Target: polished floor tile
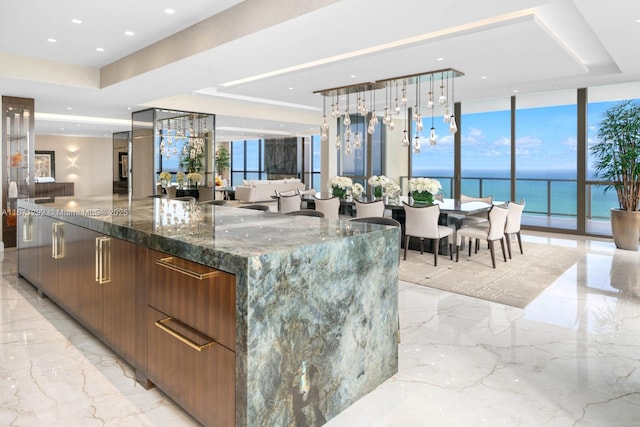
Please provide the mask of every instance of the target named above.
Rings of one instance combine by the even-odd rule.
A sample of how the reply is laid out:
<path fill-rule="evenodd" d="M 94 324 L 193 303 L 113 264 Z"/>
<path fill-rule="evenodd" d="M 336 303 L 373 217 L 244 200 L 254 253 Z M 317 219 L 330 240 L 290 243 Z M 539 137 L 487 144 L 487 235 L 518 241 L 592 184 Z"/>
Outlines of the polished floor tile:
<path fill-rule="evenodd" d="M 401 282 L 399 298 L 401 334 L 399 373 L 326 424 L 332 426 L 640 426 L 640 253 L 618 250 L 607 240 L 528 232 L 524 237 L 525 242 L 536 242 L 583 249 L 584 257 L 566 271 L 524 310 Z M 39 298 L 32 286 L 16 276 L 16 250 L 5 250 L 0 287 L 0 425 L 33 426 L 188 426 L 197 424 L 158 390 L 145 390 L 133 380 L 133 370 L 49 300 Z"/>

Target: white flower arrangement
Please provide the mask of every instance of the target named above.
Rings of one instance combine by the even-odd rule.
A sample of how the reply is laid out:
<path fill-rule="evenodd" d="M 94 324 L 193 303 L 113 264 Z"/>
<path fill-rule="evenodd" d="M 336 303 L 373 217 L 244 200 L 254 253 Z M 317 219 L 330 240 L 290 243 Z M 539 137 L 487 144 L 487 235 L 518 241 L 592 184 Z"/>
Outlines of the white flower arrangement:
<path fill-rule="evenodd" d="M 392 181 L 387 177 L 383 175 L 378 176 L 374 175 L 368 179 L 368 184 L 373 187 L 384 187 Z"/>
<path fill-rule="evenodd" d="M 355 183 L 351 188 L 351 192 L 352 196 L 357 198 L 361 196 L 362 195 L 364 191 L 364 187 L 360 184 L 359 183 Z"/>
<path fill-rule="evenodd" d="M 346 190 L 348 188 L 352 187 L 353 183 L 351 179 L 351 178 L 339 176 L 338 176 L 331 178 L 328 183 L 328 187 L 330 190 L 334 187 L 338 187 L 338 188 Z"/>
<path fill-rule="evenodd" d="M 179 183 L 183 183 L 185 179 L 185 175 L 184 172 L 180 171 L 181 172 L 177 172 L 176 177 L 176 181 Z"/>
<path fill-rule="evenodd" d="M 418 177 L 420 178 L 413 178 L 408 181 L 409 189 L 412 192 L 427 192 L 435 196 L 442 188 L 441 183 L 437 180 L 430 178 Z"/>
<path fill-rule="evenodd" d="M 198 183 L 202 180 L 202 176 L 200 173 L 194 172 L 190 172 L 192 173 L 188 173 L 186 177 L 190 181 Z"/>
<path fill-rule="evenodd" d="M 393 180 L 389 180 L 389 181 L 385 187 L 385 194 L 390 196 L 394 198 L 398 197 L 401 191 L 401 189 L 399 185 Z"/>
<path fill-rule="evenodd" d="M 168 172 L 164 171 L 160 173 L 159 177 L 161 181 L 165 181 L 170 182 L 172 179 L 172 174 Z"/>

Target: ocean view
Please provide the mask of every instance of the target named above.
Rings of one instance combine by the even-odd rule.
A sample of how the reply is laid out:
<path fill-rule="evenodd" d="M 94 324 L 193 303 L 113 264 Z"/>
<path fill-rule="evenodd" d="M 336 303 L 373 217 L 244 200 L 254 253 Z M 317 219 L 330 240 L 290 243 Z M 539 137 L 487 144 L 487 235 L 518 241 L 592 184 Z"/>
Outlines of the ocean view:
<path fill-rule="evenodd" d="M 525 213 L 534 214 L 575 217 L 577 210 L 577 198 L 576 175 L 575 171 L 554 170 L 522 170 L 517 173 L 516 200 L 525 199 L 526 203 Z M 461 193 L 472 196 L 493 195 L 495 200 L 510 200 L 509 170 L 479 169 L 466 171 L 463 175 Z M 587 213 L 588 217 L 595 219 L 608 220 L 610 208 L 618 206 L 617 196 L 613 189 L 605 192 L 603 186 L 593 186 L 590 201 L 588 197 L 587 203 L 591 202 L 591 213 Z M 435 178 L 441 182 L 445 197 L 450 197 L 452 193 L 451 171 L 434 169 L 425 170 L 416 168 L 413 176 L 423 176 Z"/>

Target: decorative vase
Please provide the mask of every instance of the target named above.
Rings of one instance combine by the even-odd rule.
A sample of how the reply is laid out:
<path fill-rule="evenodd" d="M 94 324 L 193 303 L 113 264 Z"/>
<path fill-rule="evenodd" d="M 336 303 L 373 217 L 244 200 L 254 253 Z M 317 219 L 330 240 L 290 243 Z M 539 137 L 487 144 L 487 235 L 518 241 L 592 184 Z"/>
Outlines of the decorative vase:
<path fill-rule="evenodd" d="M 195 181 L 190 180 L 189 183 L 189 189 L 194 189 L 194 190 L 198 188 L 198 183 Z"/>
<path fill-rule="evenodd" d="M 376 186 L 375 188 L 374 186 L 373 194 L 375 199 L 381 199 L 383 196 L 383 187 L 381 186 Z"/>
<path fill-rule="evenodd" d="M 332 186 L 332 194 L 334 197 L 338 197 L 340 199 L 345 199 L 346 195 L 346 189 L 340 187 L 334 186 Z"/>
<path fill-rule="evenodd" d="M 412 196 L 414 203 L 419 204 L 432 204 L 434 199 L 432 194 L 426 191 L 422 191 L 424 192 L 414 192 L 413 191 Z"/>
<path fill-rule="evenodd" d="M 626 211 L 614 208 L 610 210 L 611 216 L 612 235 L 614 242 L 617 248 L 626 250 L 637 251 L 640 237 L 640 211 Z"/>

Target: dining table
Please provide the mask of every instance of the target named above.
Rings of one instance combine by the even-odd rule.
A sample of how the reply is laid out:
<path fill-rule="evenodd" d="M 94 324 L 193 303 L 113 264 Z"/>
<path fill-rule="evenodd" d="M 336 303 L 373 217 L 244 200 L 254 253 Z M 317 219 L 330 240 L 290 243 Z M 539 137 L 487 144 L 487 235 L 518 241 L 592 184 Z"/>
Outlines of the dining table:
<path fill-rule="evenodd" d="M 459 199 L 449 198 L 444 198 L 441 200 L 434 200 L 440 207 L 440 211 L 439 224 L 452 227 L 456 230 L 462 226 L 462 222 L 465 216 L 486 212 L 487 214 L 493 205 L 484 202 L 478 201 L 463 202 Z M 401 196 L 395 199 L 383 199 L 385 202 L 385 209 L 389 210 L 393 219 L 397 220 L 401 226 L 401 244 L 404 248 L 405 233 L 404 231 L 405 223 L 405 203 L 411 206 L 425 206 L 424 204 L 416 203 L 408 196 Z M 346 215 L 355 216 L 355 202 L 353 198 L 340 199 L 340 210 L 341 214 Z M 301 198 L 306 204 L 306 208 L 313 209 L 315 199 L 313 195 L 305 195 Z M 439 254 L 448 255 L 448 240 L 442 239 L 439 246 Z M 420 246 L 417 239 L 412 239 L 409 245 L 409 249 L 415 250 L 419 250 Z M 318 193 L 315 197 L 320 198 L 328 198 L 332 196 L 327 193 Z M 431 243 L 426 241 L 424 246 L 426 251 L 432 251 Z M 374 201 L 364 197 L 356 199 L 361 202 L 369 202 Z M 501 204 L 504 202 L 495 202 L 492 204 Z M 455 238 L 455 232 L 452 238 Z"/>

